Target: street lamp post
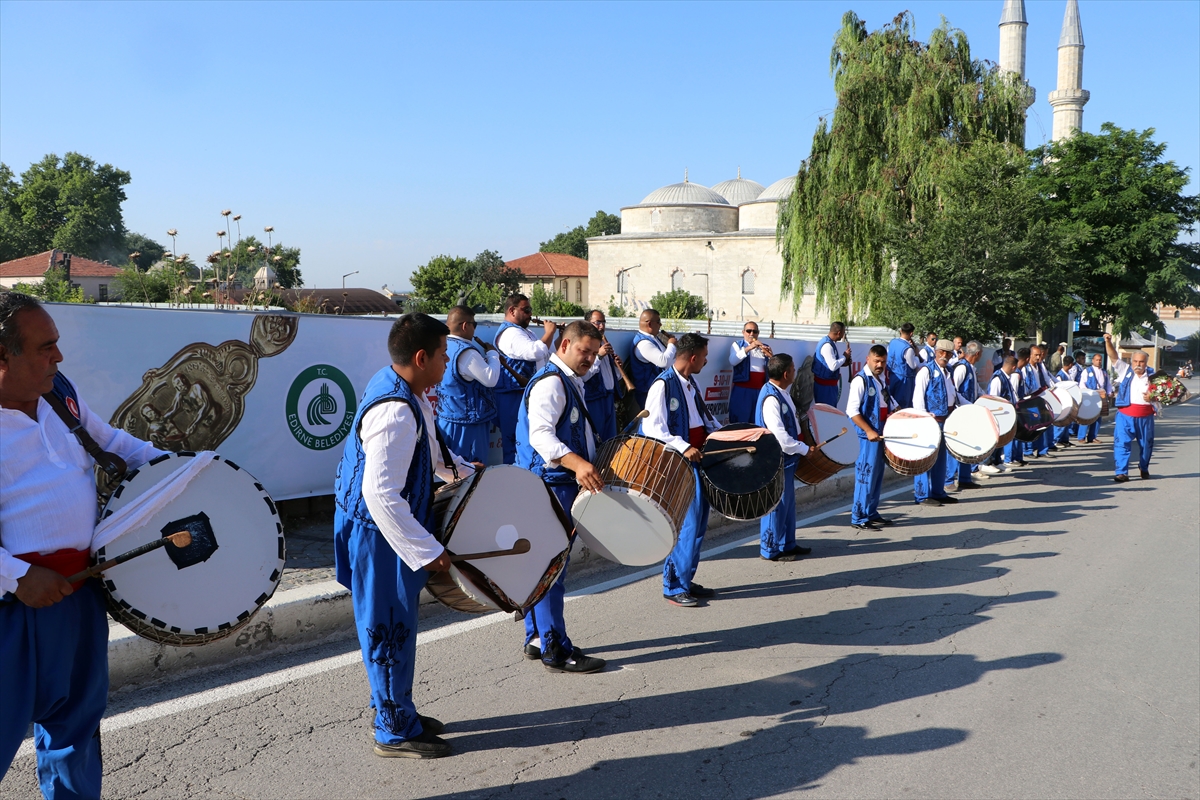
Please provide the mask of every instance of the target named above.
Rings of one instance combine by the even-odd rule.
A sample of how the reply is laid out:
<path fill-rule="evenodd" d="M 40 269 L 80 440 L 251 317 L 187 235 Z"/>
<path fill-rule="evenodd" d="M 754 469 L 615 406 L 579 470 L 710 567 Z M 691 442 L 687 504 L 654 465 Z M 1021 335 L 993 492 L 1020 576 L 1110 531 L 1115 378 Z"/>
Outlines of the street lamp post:
<path fill-rule="evenodd" d="M 342 276 L 342 285 L 343 291 L 345 288 L 345 279 L 350 276 L 357 274 L 361 271 L 358 270 L 352 271 L 354 272 L 347 273 Z"/>

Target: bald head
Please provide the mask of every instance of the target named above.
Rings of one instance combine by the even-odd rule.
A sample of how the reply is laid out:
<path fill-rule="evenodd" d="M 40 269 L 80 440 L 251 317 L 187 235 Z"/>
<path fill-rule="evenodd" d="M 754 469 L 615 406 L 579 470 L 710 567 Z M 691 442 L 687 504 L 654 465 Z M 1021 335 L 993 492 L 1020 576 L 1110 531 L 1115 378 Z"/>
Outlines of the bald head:
<path fill-rule="evenodd" d="M 639 327 L 642 331 L 656 335 L 661 328 L 661 318 L 659 312 L 653 309 L 648 309 L 643 311 L 639 317 Z"/>

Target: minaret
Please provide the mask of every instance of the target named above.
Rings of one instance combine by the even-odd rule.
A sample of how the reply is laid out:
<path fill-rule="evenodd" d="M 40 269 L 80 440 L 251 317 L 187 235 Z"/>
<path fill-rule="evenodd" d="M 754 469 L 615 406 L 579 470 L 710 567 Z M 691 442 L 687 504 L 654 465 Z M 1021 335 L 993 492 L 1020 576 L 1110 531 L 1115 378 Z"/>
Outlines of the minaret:
<path fill-rule="evenodd" d="M 1000 33 L 999 66 L 1002 71 L 1015 73 L 1019 80 L 1025 81 L 1027 21 L 1024 0 L 1005 0 L 999 25 Z M 1033 102 L 1035 97 L 1034 89 L 1026 84 L 1028 92 L 1025 104 L 1026 111 Z M 1025 139 L 1022 134 L 1022 147 Z"/>
<path fill-rule="evenodd" d="M 1090 98 L 1090 93 L 1082 88 L 1084 42 L 1080 20 L 1077 0 L 1068 0 L 1058 48 L 1058 78 L 1057 89 L 1048 95 L 1048 100 L 1053 108 L 1053 140 L 1058 141 L 1070 137 L 1077 130 L 1082 129 L 1083 108 Z"/>

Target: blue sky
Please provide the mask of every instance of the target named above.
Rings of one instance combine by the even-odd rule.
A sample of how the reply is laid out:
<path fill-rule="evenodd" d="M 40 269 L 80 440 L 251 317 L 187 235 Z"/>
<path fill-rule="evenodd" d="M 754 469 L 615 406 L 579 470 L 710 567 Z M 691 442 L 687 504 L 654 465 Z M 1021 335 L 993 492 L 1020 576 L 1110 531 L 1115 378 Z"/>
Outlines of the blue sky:
<path fill-rule="evenodd" d="M 603 209 L 611 213 L 684 176 L 709 186 L 741 173 L 766 185 L 797 170 L 819 118 L 833 109 L 828 50 L 843 11 L 853 8 L 873 30 L 907 7 L 924 39 L 943 15 L 969 35 L 974 57 L 997 60 L 1000 0 L 840 0 L 836 2 L 611 4 L 0 2 L 0 158 L 18 173 L 47 153 L 80 152 L 133 173 L 124 210 L 127 227 L 169 244 L 165 230 L 179 228 L 178 249 L 199 256 L 215 250 L 224 207 L 243 215 L 244 234 L 272 225 L 285 243 L 302 247 L 302 269 L 308 286 L 338 286 L 343 273 L 359 270 L 348 285 L 406 287 L 410 271 L 438 253 L 468 256 L 490 248 L 511 259 L 536 251 L 538 243 Z M 1155 127 L 1169 157 L 1196 173 L 1200 155 L 1200 2 L 1080 0 L 1086 45 L 1084 85 L 1093 94 L 1084 114 L 1084 129 L 1096 132 L 1104 120 L 1129 128 Z M 1032 146 L 1048 138 L 1053 118 L 1046 98 L 1056 81 L 1056 49 L 1066 0 L 1028 0 L 1028 76 L 1037 90 L 1026 142 Z"/>

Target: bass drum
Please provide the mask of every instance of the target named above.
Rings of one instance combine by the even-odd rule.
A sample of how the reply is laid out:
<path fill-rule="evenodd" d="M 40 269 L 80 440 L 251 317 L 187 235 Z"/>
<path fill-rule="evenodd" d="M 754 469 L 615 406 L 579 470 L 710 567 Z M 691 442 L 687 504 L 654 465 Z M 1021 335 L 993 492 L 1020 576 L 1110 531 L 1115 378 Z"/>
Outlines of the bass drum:
<path fill-rule="evenodd" d="M 451 609 L 467 613 L 508 612 L 521 611 L 539 602 L 565 568 L 573 538 L 570 521 L 545 483 L 526 469 L 510 465 L 498 465 L 484 468 L 463 480 L 441 487 L 434 496 L 435 536 L 451 555 L 510 549 L 518 538 L 529 539 L 531 546 L 527 553 L 454 563 L 448 571 L 431 574 L 426 587 L 434 598 Z"/>
<path fill-rule="evenodd" d="M 800 458 L 794 477 L 806 485 L 816 485 L 857 462 L 859 448 L 857 436 L 854 432 L 855 426 L 844 412 L 828 404 L 814 403 L 807 413 L 807 425 L 801 424 L 801 437 L 810 448 L 820 444 L 825 445 L 817 450 L 810 450 L 809 455 Z"/>
<path fill-rule="evenodd" d="M 1014 440 L 1016 433 L 1016 410 L 1013 404 L 1002 398 L 989 395 L 982 395 L 976 400 L 975 405 L 985 408 L 991 412 L 999 433 L 999 439 L 997 447 L 1003 448 Z"/>
<path fill-rule="evenodd" d="M 1075 417 L 1080 426 L 1089 426 L 1100 418 L 1102 413 L 1102 401 L 1098 391 L 1084 387 L 1081 391 L 1081 399 Z"/>
<path fill-rule="evenodd" d="M 97 563 L 181 530 L 190 531 L 193 543 L 182 549 L 169 545 L 113 568 L 102 576 L 111 617 L 146 639 L 175 646 L 195 646 L 222 639 L 246 625 L 275 592 L 285 564 L 286 550 L 282 525 L 272 499 L 254 477 L 233 462 L 212 453 L 182 452 L 160 456 L 127 476 L 112 492 L 97 530 L 98 541 L 104 528 L 128 519 L 134 524 L 96 551 Z"/>
<path fill-rule="evenodd" d="M 1024 442 L 1033 442 L 1047 429 L 1053 425 L 1054 415 L 1051 405 L 1040 395 L 1026 398 L 1017 404 L 1017 427 L 1016 440 Z"/>
<path fill-rule="evenodd" d="M 890 414 L 884 424 L 884 451 L 886 459 L 894 471 L 901 475 L 912 476 L 923 474 L 932 468 L 937 459 L 939 449 L 942 443 L 942 431 L 934 415 L 913 409 L 904 409 Z"/>
<path fill-rule="evenodd" d="M 983 463 L 992 455 L 999 443 L 999 434 L 996 423 L 989 410 L 981 406 L 972 404 L 956 407 L 945 421 L 943 434 L 948 452 L 959 462 L 971 465 Z"/>
<path fill-rule="evenodd" d="M 1070 399 L 1071 403 L 1071 415 L 1068 419 L 1069 422 L 1076 422 L 1078 413 L 1079 405 L 1082 400 L 1082 389 L 1076 381 L 1064 380 L 1056 383 L 1054 388 L 1057 393 L 1061 394 L 1065 393 Z"/>
<path fill-rule="evenodd" d="M 781 500 L 784 486 L 783 453 L 778 440 L 767 429 L 746 423 L 735 423 L 722 428 L 709 436 L 703 448 L 703 457 L 700 463 L 700 472 L 705 495 L 713 509 L 730 519 L 741 520 L 759 519 L 772 511 Z M 758 438 L 741 440 L 724 440 L 717 438 L 724 432 L 734 433 L 740 431 L 759 431 Z M 736 455 L 722 456 L 722 451 L 754 447 L 754 452 L 742 452 Z"/>

